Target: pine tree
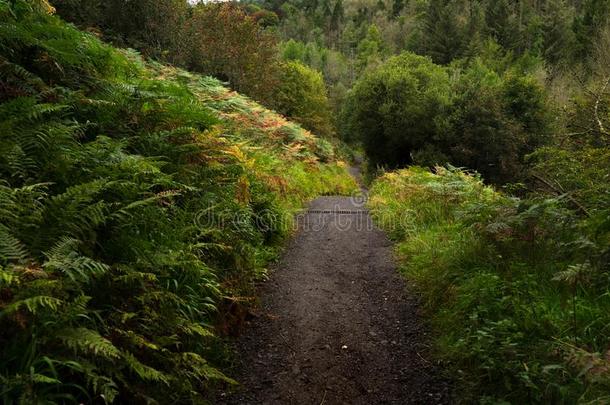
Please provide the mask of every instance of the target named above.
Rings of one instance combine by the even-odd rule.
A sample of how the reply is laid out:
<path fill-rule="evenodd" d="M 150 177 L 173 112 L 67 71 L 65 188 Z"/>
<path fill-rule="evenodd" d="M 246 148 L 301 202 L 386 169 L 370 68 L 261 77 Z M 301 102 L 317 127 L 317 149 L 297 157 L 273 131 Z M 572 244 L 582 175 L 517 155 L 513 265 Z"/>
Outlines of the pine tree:
<path fill-rule="evenodd" d="M 488 34 L 492 36 L 494 40 L 507 49 L 512 50 L 517 49 L 520 41 L 519 30 L 519 19 L 510 0 L 492 0 L 487 3 L 486 14 L 486 22 Z"/>
<path fill-rule="evenodd" d="M 608 26 L 608 18 L 610 14 L 610 0 L 584 0 L 581 6 L 582 12 L 580 16 L 575 19 L 574 26 L 574 30 L 577 42 L 577 57 L 584 59 L 590 57 L 592 52 L 594 44 L 602 31 Z"/>
<path fill-rule="evenodd" d="M 331 16 L 331 29 L 335 30 L 339 29 L 339 28 L 345 17 L 344 13 L 345 13 L 343 4 L 343 0 L 337 0 L 333 8 Z"/>
<path fill-rule="evenodd" d="M 428 5 L 426 12 L 423 18 L 423 52 L 427 55 L 431 56 L 436 63 L 445 64 L 462 55 L 466 47 L 464 35 L 464 29 L 459 25 L 458 18 L 460 6 L 456 1 L 431 0 Z"/>
<path fill-rule="evenodd" d="M 396 17 L 400 15 L 405 6 L 405 1 L 403 0 L 393 0 L 392 5 L 392 17 Z"/>
<path fill-rule="evenodd" d="M 574 21 L 574 10 L 569 7 L 564 0 L 550 0 L 545 6 L 543 15 L 544 21 L 544 56 L 546 60 L 553 64 L 568 61 L 573 59 L 573 55 L 576 49 L 576 38 L 572 28 Z"/>
<path fill-rule="evenodd" d="M 373 67 L 380 63 L 383 50 L 384 49 L 380 31 L 375 24 L 371 24 L 368 29 L 365 37 L 358 44 L 357 51 L 358 69 L 362 71 L 369 67 Z"/>

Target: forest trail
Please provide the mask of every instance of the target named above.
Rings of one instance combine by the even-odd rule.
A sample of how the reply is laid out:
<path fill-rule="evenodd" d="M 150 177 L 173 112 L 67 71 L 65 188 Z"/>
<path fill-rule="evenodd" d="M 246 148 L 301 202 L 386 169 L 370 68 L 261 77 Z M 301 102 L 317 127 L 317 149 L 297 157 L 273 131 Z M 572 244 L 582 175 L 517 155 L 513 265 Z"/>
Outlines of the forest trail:
<path fill-rule="evenodd" d="M 236 343 L 238 365 L 235 373 L 242 386 L 236 393 L 223 395 L 218 402 L 229 404 L 443 404 L 449 402 L 449 385 L 441 378 L 433 365 L 424 358 L 426 334 L 418 315 L 417 300 L 406 291 L 407 286 L 397 271 L 392 252 L 392 245 L 383 232 L 373 226 L 371 218 L 361 202 L 349 197 L 321 197 L 310 203 L 309 210 L 298 217 L 299 229 L 270 278 L 261 288 L 262 304 L 259 312 Z"/>

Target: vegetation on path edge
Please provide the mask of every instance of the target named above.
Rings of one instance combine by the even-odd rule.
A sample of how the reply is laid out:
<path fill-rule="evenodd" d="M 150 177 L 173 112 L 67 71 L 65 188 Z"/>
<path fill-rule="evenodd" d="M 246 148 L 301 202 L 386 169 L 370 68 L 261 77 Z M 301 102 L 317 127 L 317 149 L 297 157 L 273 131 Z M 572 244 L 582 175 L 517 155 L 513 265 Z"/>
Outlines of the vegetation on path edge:
<path fill-rule="evenodd" d="M 584 216 L 564 197 L 514 198 L 483 184 L 479 177 L 456 169 L 437 168 L 435 174 L 425 169 L 414 167 L 382 175 L 372 185 L 369 205 L 376 220 L 397 242 L 397 251 L 404 273 L 422 295 L 423 306 L 432 321 L 436 338 L 434 350 L 459 384 L 459 401 L 466 403 L 606 403 L 610 400 L 610 329 L 610 293 L 608 287 L 608 256 L 610 243 L 610 223 L 607 205 L 589 201 L 590 216 Z"/>

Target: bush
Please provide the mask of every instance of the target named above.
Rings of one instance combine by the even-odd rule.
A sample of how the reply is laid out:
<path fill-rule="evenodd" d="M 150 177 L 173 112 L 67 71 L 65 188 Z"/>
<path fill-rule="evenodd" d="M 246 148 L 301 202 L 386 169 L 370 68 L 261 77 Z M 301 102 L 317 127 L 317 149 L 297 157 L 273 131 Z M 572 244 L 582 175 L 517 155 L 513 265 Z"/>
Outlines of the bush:
<path fill-rule="evenodd" d="M 453 165 L 476 170 L 488 181 L 498 184 L 524 179 L 526 167 L 524 157 L 548 141 L 549 129 L 549 121 L 544 90 L 533 78 L 510 71 L 502 76 L 487 67 L 479 60 L 475 60 L 468 67 L 457 72 L 458 79 L 454 85 L 454 94 L 449 123 L 450 130 L 443 136 L 439 147 Z M 443 163 L 427 161 L 418 163 Z"/>
<path fill-rule="evenodd" d="M 113 0 L 51 0 L 59 15 L 85 29 L 94 29 L 102 34 L 103 38 L 114 43 L 118 46 L 136 48 L 147 57 L 183 65 L 187 60 L 189 53 L 187 49 L 188 39 L 184 27 L 189 17 L 189 7 L 187 2 L 183 0 L 143 0 L 135 1 Z"/>
<path fill-rule="evenodd" d="M 192 44 L 189 68 L 198 72 L 229 82 L 232 88 L 268 105 L 272 105 L 272 94 L 277 82 L 278 71 L 277 58 L 277 39 L 275 34 L 263 28 L 253 16 L 247 15 L 239 5 L 234 3 L 206 4 L 196 5 L 189 21 L 189 40 Z"/>
<path fill-rule="evenodd" d="M 274 97 L 274 105 L 276 110 L 299 123 L 316 134 L 328 137 L 333 133 L 326 87 L 323 79 L 320 73 L 298 62 L 290 61 L 281 63 L 280 70 L 279 85 L 276 90 Z"/>
<path fill-rule="evenodd" d="M 342 131 L 344 139 L 361 141 L 372 165 L 386 165 L 393 168 L 415 163 L 431 167 L 446 163 L 475 170 L 483 174 L 486 180 L 499 184 L 523 179 L 525 156 L 547 141 L 549 130 L 549 117 L 543 88 L 530 76 L 510 70 L 500 75 L 483 64 L 481 60 L 475 59 L 463 67 L 444 68 L 433 64 L 429 59 L 411 54 L 404 54 L 390 59 L 381 67 L 359 80 L 349 95 L 342 116 Z"/>

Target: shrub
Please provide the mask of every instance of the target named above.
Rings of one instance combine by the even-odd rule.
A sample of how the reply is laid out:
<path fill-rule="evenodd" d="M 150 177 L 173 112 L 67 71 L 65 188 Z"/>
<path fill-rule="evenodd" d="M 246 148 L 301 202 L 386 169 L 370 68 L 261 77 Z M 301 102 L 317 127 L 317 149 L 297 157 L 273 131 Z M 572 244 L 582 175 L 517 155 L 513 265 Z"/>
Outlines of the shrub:
<path fill-rule="evenodd" d="M 274 96 L 274 105 L 277 111 L 299 123 L 316 134 L 328 137 L 333 133 L 326 87 L 320 73 L 298 62 L 290 61 L 281 63 L 279 83 Z"/>
<path fill-rule="evenodd" d="M 196 6 L 190 19 L 188 31 L 192 47 L 189 66 L 192 70 L 224 80 L 229 82 L 232 88 L 268 105 L 272 105 L 272 96 L 273 90 L 277 84 L 277 39 L 274 33 L 263 28 L 253 16 L 247 15 L 239 5 L 233 3 L 207 4 L 202 3 Z"/>
<path fill-rule="evenodd" d="M 183 65 L 187 60 L 188 55 L 187 46 L 189 38 L 185 34 L 184 26 L 189 16 L 189 9 L 188 2 L 183 0 L 142 0 L 138 1 L 108 0 L 103 1 L 97 0 L 80 1 L 76 0 L 51 0 L 52 4 L 56 7 L 58 14 L 68 21 L 72 22 L 85 29 L 94 29 L 101 33 L 104 39 L 111 41 L 121 47 L 129 47 L 137 49 L 148 57 Z"/>
<path fill-rule="evenodd" d="M 461 67 L 457 65 L 450 69 L 434 65 L 429 59 L 411 54 L 405 54 L 390 59 L 378 69 L 366 75 L 358 81 L 349 95 L 342 116 L 342 131 L 344 139 L 361 141 L 372 165 L 386 165 L 392 168 L 414 164 L 432 166 L 446 163 L 475 170 L 483 174 L 486 180 L 499 184 L 523 179 L 525 168 L 524 157 L 546 142 L 550 131 L 549 117 L 544 90 L 532 77 L 512 70 L 500 74 L 485 66 L 481 60 L 475 59 Z"/>
<path fill-rule="evenodd" d="M 439 149 L 447 155 L 450 162 L 454 165 L 476 170 L 488 181 L 498 184 L 514 181 L 523 180 L 526 168 L 524 157 L 548 141 L 549 129 L 549 121 L 544 90 L 533 78 L 510 71 L 501 76 L 487 67 L 479 60 L 475 60 L 466 68 L 456 73 L 458 77 L 453 90 L 454 95 L 449 122 L 449 130 L 442 138 Z M 437 161 L 419 163 L 443 163 Z"/>

